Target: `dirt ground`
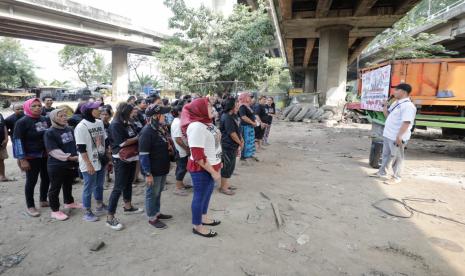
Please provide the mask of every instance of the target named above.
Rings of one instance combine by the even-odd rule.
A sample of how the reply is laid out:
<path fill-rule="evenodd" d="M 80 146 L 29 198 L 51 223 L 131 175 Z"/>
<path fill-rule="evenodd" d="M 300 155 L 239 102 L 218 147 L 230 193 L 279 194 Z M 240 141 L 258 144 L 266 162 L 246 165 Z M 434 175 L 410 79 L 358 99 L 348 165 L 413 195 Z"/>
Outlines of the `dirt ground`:
<path fill-rule="evenodd" d="M 24 178 L 11 158 L 6 161 L 8 177 L 16 177 L 19 181 L 0 184 L 0 262 L 11 267 L 0 266 L 0 274 L 9 275 L 443 275 L 465 275 L 465 225 L 415 213 L 411 219 L 396 218 L 385 214 L 374 208 L 372 204 L 387 197 L 401 199 L 406 197 L 435 199 L 434 202 L 408 202 L 412 207 L 465 222 L 465 173 L 464 169 L 465 142 L 437 139 L 434 133 L 421 133 L 409 144 L 403 184 L 389 186 L 366 176 L 376 171 L 367 166 L 370 138 L 369 125 L 341 125 L 329 128 L 319 124 L 276 122 L 272 129 L 271 146 L 259 153 L 260 162 L 249 165 L 239 165 L 232 183 L 240 188 L 233 197 L 214 192 L 210 206 L 210 215 L 223 221 L 216 229 L 220 233 L 217 238 L 207 239 L 191 234 L 190 207 L 191 197 L 180 197 L 172 194 L 174 186 L 170 184 L 162 196 L 162 212 L 175 215 L 166 230 L 156 230 L 148 224 L 145 215 L 124 216 L 120 204 L 117 215 L 125 226 L 124 230 L 116 232 L 105 226 L 104 220 L 92 223 L 82 221 L 82 211 L 74 211 L 68 221 L 57 222 L 50 219 L 49 209 L 41 208 L 41 218 L 30 218 L 23 214 L 25 206 L 23 191 Z M 278 230 L 270 202 L 260 192 L 270 198 L 278 207 L 285 225 Z M 134 188 L 134 205 L 144 207 L 144 186 L 140 185 Z M 385 201 L 381 206 L 399 214 L 406 214 L 399 205 Z M 102 240 L 106 245 L 97 252 L 89 251 L 90 244 Z M 75 198 L 80 202 L 82 185 L 78 183 L 73 190 Z M 167 180 L 174 184 L 173 171 Z M 108 198 L 110 190 L 105 190 L 104 197 Z"/>

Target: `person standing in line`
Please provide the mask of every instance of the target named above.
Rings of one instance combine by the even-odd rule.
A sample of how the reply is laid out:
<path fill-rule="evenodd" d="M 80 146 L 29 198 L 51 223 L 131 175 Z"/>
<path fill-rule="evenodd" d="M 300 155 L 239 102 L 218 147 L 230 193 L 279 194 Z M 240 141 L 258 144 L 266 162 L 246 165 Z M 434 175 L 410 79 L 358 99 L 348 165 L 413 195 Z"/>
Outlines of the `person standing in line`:
<path fill-rule="evenodd" d="M 89 102 L 81 105 L 81 111 L 83 118 L 75 128 L 74 132 L 78 154 L 79 166 L 80 172 L 82 173 L 84 185 L 82 194 L 83 208 L 86 210 L 82 220 L 90 222 L 98 221 L 100 216 L 104 214 L 107 207 L 103 202 L 103 187 L 105 172 L 106 161 L 109 160 L 109 154 L 106 150 L 105 142 L 106 136 L 103 123 L 100 119 L 100 112 L 99 108 L 100 104 L 96 102 Z M 91 208 L 91 202 L 92 192 L 96 201 L 96 206 L 94 213 Z"/>
<path fill-rule="evenodd" d="M 205 237 L 214 237 L 218 234 L 204 226 L 218 226 L 221 221 L 210 219 L 207 215 L 211 195 L 214 188 L 215 181 L 220 181 L 221 177 L 219 172 L 222 166 L 221 159 L 221 135 L 219 131 L 212 122 L 213 117 L 212 106 L 207 98 L 197 98 L 184 107 L 181 122 L 181 128 L 183 132 L 187 134 L 188 143 L 191 151 L 191 155 L 188 161 L 188 170 L 191 176 L 193 184 L 192 215 L 193 233 Z"/>
<path fill-rule="evenodd" d="M 171 136 L 176 149 L 178 151 L 179 157 L 176 162 L 176 170 L 175 174 L 176 178 L 176 186 L 173 192 L 176 195 L 183 196 L 187 196 L 188 194 L 186 190 L 188 188 L 193 188 L 184 185 L 183 181 L 185 176 L 187 172 L 187 165 L 190 152 L 186 137 L 183 134 L 181 128 L 181 121 L 180 117 L 184 105 L 184 101 L 179 101 L 177 105 L 172 109 L 172 114 L 174 118 L 171 127 Z"/>
<path fill-rule="evenodd" d="M 129 96 L 127 100 L 127 103 L 133 105 L 135 105 L 136 99 L 136 97 L 134 96 Z"/>
<path fill-rule="evenodd" d="M 402 83 L 396 86 L 393 94 L 396 100 L 389 108 L 386 100 L 383 111 L 386 117 L 385 127 L 383 133 L 383 143 L 382 164 L 378 172 L 373 175 L 374 177 L 385 178 L 387 177 L 387 168 L 392 164 L 394 174 L 392 179 L 390 179 L 384 182 L 386 184 L 397 184 L 401 182 L 401 175 L 405 153 L 404 154 L 405 148 L 411 136 L 411 133 L 417 110 L 415 106 L 410 100 L 409 95 L 412 89 L 410 85 L 405 83 Z"/>
<path fill-rule="evenodd" d="M 258 160 L 255 156 L 256 149 L 255 144 L 255 132 L 254 128 L 260 125 L 259 124 L 253 111 L 250 106 L 252 101 L 250 94 L 246 92 L 239 94 L 239 103 L 240 105 L 238 114 L 241 120 L 241 131 L 243 138 L 244 142 L 244 146 L 241 152 L 241 160 L 246 160 L 252 158 L 258 161 Z"/>
<path fill-rule="evenodd" d="M 244 145 L 244 141 L 242 138 L 240 124 L 240 120 L 237 115 L 239 107 L 238 103 L 235 98 L 230 97 L 225 100 L 223 112 L 220 123 L 222 152 L 222 160 L 223 166 L 221 170 L 221 184 L 218 191 L 227 195 L 235 195 L 234 191 L 235 187 L 229 184 L 229 180 L 234 172 L 236 164 L 236 158 Z"/>
<path fill-rule="evenodd" d="M 53 103 L 54 103 L 53 98 L 53 97 L 49 95 L 45 95 L 47 96 L 42 97 L 42 102 L 43 100 L 44 105 L 42 109 L 42 114 L 40 115 L 47 117 L 49 116 L 50 112 L 54 110 L 56 108 L 52 107 Z"/>
<path fill-rule="evenodd" d="M 140 121 L 138 116 L 140 111 L 141 111 L 139 107 L 136 105 L 132 111 L 130 117 L 130 124 L 131 128 L 135 131 L 138 136 L 145 124 Z M 133 184 L 135 185 L 138 183 L 142 182 L 141 178 L 140 177 L 140 171 L 141 173 L 139 160 L 137 160 L 136 163 L 136 170 L 134 175 Z"/>
<path fill-rule="evenodd" d="M 111 106 L 109 105 L 105 105 L 100 107 L 101 114 L 100 117 L 102 122 L 104 126 L 106 137 L 107 137 L 105 143 L 108 152 L 112 151 L 111 150 L 111 146 L 110 135 L 109 130 L 110 122 L 113 116 L 113 112 Z M 112 163 L 108 163 L 105 169 L 106 173 L 106 178 L 108 184 L 112 181 L 111 176 L 112 170 L 113 172 L 113 167 Z M 109 187 L 107 183 L 104 187 L 104 189 L 108 189 Z"/>
<path fill-rule="evenodd" d="M 6 124 L 6 122 L 2 114 L 0 114 L 0 143 L 1 141 L 0 148 L 0 182 L 6 182 L 11 180 L 6 177 L 5 171 L 5 167 L 4 160 L 9 158 L 7 150 L 8 138 L 8 130 Z"/>
<path fill-rule="evenodd" d="M 68 126 L 69 126 L 74 129 L 75 129 L 78 124 L 80 123 L 83 118 L 83 114 L 81 113 L 81 109 L 84 104 L 86 104 L 86 102 L 82 102 L 78 103 L 77 107 L 74 113 L 68 120 Z"/>
<path fill-rule="evenodd" d="M 38 98 L 34 98 L 26 101 L 23 105 L 25 116 L 17 121 L 15 127 L 13 134 L 13 149 L 14 157 L 19 160 L 20 169 L 26 172 L 26 179 L 25 192 L 27 207 L 27 214 L 33 217 L 38 217 L 40 214 L 35 207 L 34 198 L 34 190 L 40 173 L 41 180 L 40 187 L 40 207 L 48 207 L 47 196 L 49 188 L 49 177 L 47 171 L 47 159 L 44 141 L 44 134 L 49 126 L 45 117 L 41 116 L 42 108 L 42 104 Z"/>
<path fill-rule="evenodd" d="M 13 107 L 13 112 L 15 112 L 6 118 L 5 119 L 5 123 L 8 131 L 8 135 L 9 135 L 12 142 L 13 142 L 13 139 L 12 138 L 14 129 L 16 122 L 24 116 L 23 108 L 22 104 L 14 104 Z"/>
<path fill-rule="evenodd" d="M 66 110 L 56 109 L 48 113 L 52 126 L 45 132 L 44 139 L 46 150 L 49 156 L 47 163 L 48 170 L 51 186 L 48 194 L 51 211 L 51 217 L 57 220 L 62 221 L 68 219 L 68 215 L 59 210 L 60 205 L 59 198 L 60 190 L 63 189 L 64 208 L 69 209 L 82 209 L 82 204 L 75 202 L 72 193 L 72 185 L 74 181 L 76 169 L 78 165 L 78 156 L 73 131 L 67 124 Z"/>
<path fill-rule="evenodd" d="M 260 96 L 254 110 L 259 120 L 260 124 L 259 126 L 255 127 L 255 137 L 256 141 L 257 149 L 261 149 L 262 147 L 262 142 L 265 131 L 265 128 L 269 125 L 270 117 L 267 113 L 266 108 L 266 97 L 264 96 Z"/>
<path fill-rule="evenodd" d="M 147 122 L 146 117 L 145 111 L 146 111 L 148 105 L 147 104 L 146 100 L 142 98 L 141 98 L 136 101 L 136 105 L 138 108 L 137 120 L 141 123 L 142 127 L 146 125 Z"/>
<path fill-rule="evenodd" d="M 121 194 L 123 194 L 124 205 L 123 210 L 124 214 L 135 214 L 142 213 L 143 209 L 134 207 L 131 202 L 132 198 L 132 184 L 134 179 L 138 157 L 138 148 L 137 144 L 139 138 L 136 132 L 130 124 L 131 114 L 135 106 L 123 102 L 118 105 L 115 117 L 110 125 L 110 131 L 112 154 L 114 162 L 115 178 L 114 186 L 110 196 L 107 217 L 107 226 L 115 230 L 120 230 L 124 227 L 115 216 L 117 205 Z"/>
<path fill-rule="evenodd" d="M 273 97 L 268 97 L 267 100 L 266 105 L 266 109 L 267 113 L 270 117 L 269 118 L 269 124 L 266 126 L 264 135 L 263 140 L 263 144 L 266 145 L 270 145 L 269 140 L 268 141 L 269 137 L 272 123 L 274 117 L 276 113 L 275 105 Z"/>
<path fill-rule="evenodd" d="M 164 115 L 170 112 L 171 108 L 158 105 L 152 105 L 146 110 L 146 114 L 149 119 L 149 124 L 145 125 L 140 134 L 139 143 L 139 156 L 142 171 L 146 179 L 145 206 L 150 225 L 160 229 L 164 229 L 168 226 L 162 221 L 172 219 L 172 215 L 163 214 L 160 212 L 161 204 L 161 194 L 166 183 L 166 178 L 170 168 L 170 143 L 163 127 L 164 121 Z"/>

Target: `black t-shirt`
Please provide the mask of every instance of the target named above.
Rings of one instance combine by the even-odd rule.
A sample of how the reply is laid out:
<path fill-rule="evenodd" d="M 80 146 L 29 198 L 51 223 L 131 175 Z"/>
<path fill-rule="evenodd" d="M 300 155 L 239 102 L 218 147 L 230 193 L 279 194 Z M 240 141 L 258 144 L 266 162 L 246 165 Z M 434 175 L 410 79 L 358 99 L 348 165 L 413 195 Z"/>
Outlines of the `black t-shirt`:
<path fill-rule="evenodd" d="M 275 105 L 273 102 L 271 105 L 266 105 L 265 108 L 267 112 L 267 114 L 276 114 Z M 272 123 L 273 119 L 273 117 L 272 116 L 268 116 L 270 117 L 270 124 Z"/>
<path fill-rule="evenodd" d="M 24 116 L 16 122 L 16 123 L 13 135 L 13 140 L 19 139 L 21 142 L 25 155 L 25 156 L 30 157 L 38 158 L 42 158 L 45 150 L 44 139 L 44 134 L 49 126 L 44 116 L 40 116 L 39 118 L 33 118 L 26 116 Z"/>
<path fill-rule="evenodd" d="M 40 115 L 48 117 L 51 111 L 52 111 L 56 108 L 52 107 L 48 108 L 44 106 L 43 108 L 42 106 L 42 114 Z"/>
<path fill-rule="evenodd" d="M 224 149 L 231 150 L 236 150 L 239 146 L 231 137 L 230 135 L 235 132 L 238 136 L 239 137 L 241 137 L 240 121 L 242 121 L 236 116 L 238 115 L 231 115 L 228 113 L 223 113 L 220 124 L 222 148 Z"/>
<path fill-rule="evenodd" d="M 130 124 L 126 125 L 118 120 L 113 120 L 109 127 L 110 139 L 112 151 L 113 154 L 117 154 L 119 152 L 120 148 L 120 144 L 124 143 L 127 140 L 136 136 L 137 136 L 137 134 L 133 127 Z"/>
<path fill-rule="evenodd" d="M 2 114 L 0 114 L 0 143 L 4 141 L 3 140 L 6 138 L 5 135 L 4 129 L 6 126 L 6 122 Z"/>
<path fill-rule="evenodd" d="M 142 125 L 142 127 L 146 125 L 146 119 L 145 110 L 139 110 L 138 112 L 137 119 Z"/>
<path fill-rule="evenodd" d="M 271 120 L 270 119 L 271 115 L 270 117 L 267 112 L 266 107 L 265 105 L 256 105 L 255 108 L 255 112 L 259 117 L 262 122 L 266 124 L 269 124 Z"/>
<path fill-rule="evenodd" d="M 68 120 L 68 125 L 74 129 L 82 120 L 83 119 L 82 114 L 73 114 Z"/>
<path fill-rule="evenodd" d="M 24 114 L 18 116 L 15 114 L 13 114 L 9 116 L 5 119 L 5 123 L 6 125 L 8 130 L 8 134 L 12 137 L 15 125 L 17 121 L 18 120 L 24 116 Z"/>
<path fill-rule="evenodd" d="M 238 113 L 240 117 L 246 116 L 253 121 L 255 121 L 255 116 L 252 110 L 246 106 L 245 105 L 241 105 L 243 106 L 240 106 L 239 111 Z M 241 119 L 241 125 L 246 126 L 251 124 L 249 124 L 247 123 Z M 251 125 L 251 126 L 255 126 L 253 125 Z"/>
<path fill-rule="evenodd" d="M 142 130 L 140 134 L 139 141 L 139 152 L 141 153 L 148 152 L 150 161 L 151 169 L 151 174 L 154 176 L 163 176 L 168 174 L 170 169 L 169 144 L 168 140 L 158 131 L 154 129 L 150 125 L 146 125 Z"/>
<path fill-rule="evenodd" d="M 65 153 L 69 153 L 73 156 L 77 156 L 77 150 L 73 132 L 72 128 L 68 127 L 61 129 L 54 128 L 52 127 L 47 130 L 44 135 L 44 141 L 47 152 L 49 152 L 53 150 L 60 149 Z M 48 162 L 47 160 L 49 166 L 68 168 L 72 168 L 77 167 L 78 163 L 71 161 L 61 161 L 49 155 Z"/>

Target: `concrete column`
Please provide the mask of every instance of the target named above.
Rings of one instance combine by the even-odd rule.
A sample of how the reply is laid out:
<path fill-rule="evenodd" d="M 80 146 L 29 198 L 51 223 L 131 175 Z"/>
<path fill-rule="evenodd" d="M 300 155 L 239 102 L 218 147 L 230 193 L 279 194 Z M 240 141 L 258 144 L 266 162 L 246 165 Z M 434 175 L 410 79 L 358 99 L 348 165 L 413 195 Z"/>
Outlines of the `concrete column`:
<path fill-rule="evenodd" d="M 311 93 L 315 92 L 315 88 L 316 70 L 314 69 L 309 69 L 305 70 L 305 78 L 304 89 L 304 93 Z"/>
<path fill-rule="evenodd" d="M 113 46 L 112 49 L 112 101 L 126 101 L 128 97 L 129 77 L 128 70 L 127 52 L 127 47 L 121 46 Z"/>
<path fill-rule="evenodd" d="M 318 30 L 320 34 L 319 43 L 318 71 L 317 84 L 317 91 L 320 92 L 320 104 L 322 105 L 329 104 L 327 105 L 338 106 L 344 104 L 346 92 L 347 71 L 348 59 L 348 46 L 349 32 L 352 27 L 344 25 L 339 25 L 337 26 L 329 26 L 321 28 Z"/>

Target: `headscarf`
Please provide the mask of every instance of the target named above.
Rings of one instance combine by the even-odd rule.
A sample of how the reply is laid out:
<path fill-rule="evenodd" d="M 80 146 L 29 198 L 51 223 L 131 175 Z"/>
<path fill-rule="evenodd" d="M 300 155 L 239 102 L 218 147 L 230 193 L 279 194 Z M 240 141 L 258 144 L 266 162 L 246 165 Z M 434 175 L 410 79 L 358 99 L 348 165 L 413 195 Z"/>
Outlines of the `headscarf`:
<path fill-rule="evenodd" d="M 41 103 L 40 99 L 36 98 L 32 98 L 24 102 L 23 107 L 25 115 L 32 118 L 38 118 L 42 115 L 41 114 L 37 115 L 34 115 L 31 110 L 31 107 L 33 103 L 37 101 L 37 102 Z"/>
<path fill-rule="evenodd" d="M 93 109 L 86 109 L 82 115 L 83 119 L 84 119 L 90 122 L 95 123 L 96 119 L 95 118 L 92 114 Z"/>
<path fill-rule="evenodd" d="M 57 108 L 50 112 L 49 117 L 51 121 L 52 127 L 55 128 L 60 129 L 64 129 L 66 125 L 66 123 L 63 125 L 58 123 L 57 121 L 58 113 L 64 111 L 62 112 L 66 112 L 66 110 Z"/>
<path fill-rule="evenodd" d="M 182 133 L 185 134 L 190 123 L 196 122 L 200 122 L 207 125 L 212 124 L 212 120 L 209 116 L 208 111 L 208 105 L 209 103 L 208 98 L 197 98 L 190 103 L 184 106 L 181 115 L 181 125 Z"/>

